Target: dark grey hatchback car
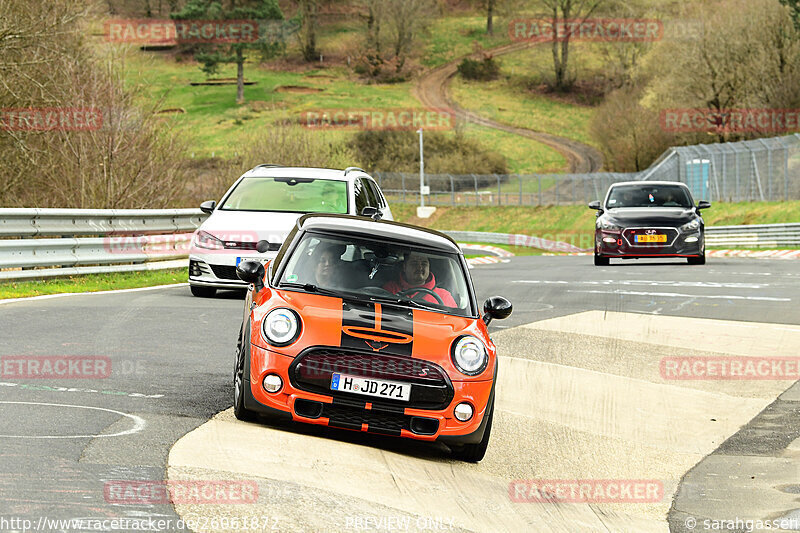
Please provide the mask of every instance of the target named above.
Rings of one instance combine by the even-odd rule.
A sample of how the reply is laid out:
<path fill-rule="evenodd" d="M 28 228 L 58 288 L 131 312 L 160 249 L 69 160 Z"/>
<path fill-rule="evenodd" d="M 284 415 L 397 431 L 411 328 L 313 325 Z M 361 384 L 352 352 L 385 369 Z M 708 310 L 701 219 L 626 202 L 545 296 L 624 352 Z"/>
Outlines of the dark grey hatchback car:
<path fill-rule="evenodd" d="M 610 187 L 603 203 L 596 201 L 587 204 L 597 212 L 594 253 L 594 265 L 599 266 L 610 265 L 610 258 L 631 259 L 661 257 L 685 257 L 689 264 L 705 264 L 704 222 L 700 210 L 712 207 L 709 202 L 701 201 L 695 205 L 688 187 L 680 182 L 659 182 L 641 181 L 616 183 Z"/>

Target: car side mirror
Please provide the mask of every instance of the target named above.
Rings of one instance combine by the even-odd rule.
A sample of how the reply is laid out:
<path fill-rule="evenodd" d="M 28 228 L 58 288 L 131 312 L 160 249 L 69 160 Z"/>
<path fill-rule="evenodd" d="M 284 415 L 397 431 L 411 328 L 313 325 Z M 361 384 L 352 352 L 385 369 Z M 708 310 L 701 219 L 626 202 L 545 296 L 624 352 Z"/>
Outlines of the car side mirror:
<path fill-rule="evenodd" d="M 587 204 L 590 209 L 596 210 L 598 211 L 598 215 L 603 213 L 603 209 L 600 201 L 593 201 Z"/>
<path fill-rule="evenodd" d="M 243 261 L 236 267 L 236 271 L 238 278 L 246 283 L 255 285 L 256 292 L 260 291 L 264 286 L 263 280 L 265 273 L 265 267 L 258 261 Z"/>
<path fill-rule="evenodd" d="M 212 213 L 216 206 L 216 202 L 212 200 L 204 202 L 200 205 L 200 207 L 201 211 L 205 213 L 210 214 Z"/>
<path fill-rule="evenodd" d="M 707 209 L 711 207 L 711 203 L 707 201 L 699 201 L 696 208 L 698 210 Z"/>
<path fill-rule="evenodd" d="M 268 240 L 259 240 L 256 246 L 256 250 L 260 253 L 264 253 L 270 250 L 271 244 Z"/>
<path fill-rule="evenodd" d="M 363 208 L 360 214 L 361 216 L 370 218 L 376 221 L 382 219 L 382 214 L 378 208 L 369 206 Z"/>
<path fill-rule="evenodd" d="M 501 320 L 506 318 L 511 315 L 513 308 L 512 304 L 506 299 L 500 296 L 493 296 L 486 300 L 483 307 L 484 313 L 482 319 L 487 326 L 494 319 Z"/>

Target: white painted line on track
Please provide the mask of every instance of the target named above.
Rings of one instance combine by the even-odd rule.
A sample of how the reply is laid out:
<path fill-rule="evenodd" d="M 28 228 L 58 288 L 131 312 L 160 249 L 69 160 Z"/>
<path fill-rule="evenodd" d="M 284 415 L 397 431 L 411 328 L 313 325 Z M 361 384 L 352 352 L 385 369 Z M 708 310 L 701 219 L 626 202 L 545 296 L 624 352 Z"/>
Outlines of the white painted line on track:
<path fill-rule="evenodd" d="M 560 284 L 583 285 L 639 285 L 652 286 L 675 287 L 712 288 L 758 289 L 769 287 L 769 284 L 742 283 L 726 283 L 694 281 L 658 280 L 593 280 L 575 281 L 553 280 L 515 280 L 511 283 L 534 284 Z"/>
<path fill-rule="evenodd" d="M 17 298 L 7 299 L 0 299 L 0 305 L 17 302 L 23 302 L 71 296 L 77 296 L 94 295 L 120 293 L 135 292 L 169 288 L 177 287 L 188 286 L 188 283 L 177 283 L 179 284 L 160 285 L 156 286 L 127 289 L 123 289 L 103 291 L 94 291 L 74 293 L 64 293 Z"/>
<path fill-rule="evenodd" d="M 0 404 L 29 405 L 49 406 L 102 411 L 113 413 L 133 420 L 134 424 L 133 428 L 123 431 L 111 434 L 79 435 L 68 435 L 60 436 L 44 435 L 40 436 L 14 435 L 0 435 L 0 438 L 39 439 L 63 439 L 86 438 L 103 438 L 123 436 L 139 432 L 143 430 L 146 424 L 145 420 L 137 416 L 106 408 L 64 404 L 58 404 L 34 402 L 0 401 Z"/>
<path fill-rule="evenodd" d="M 116 396 L 122 396 L 153 399 L 164 398 L 164 394 L 152 394 L 148 395 L 140 393 L 111 390 L 101 390 L 73 387 L 66 387 L 30 384 L 26 383 L 0 382 L 0 387 L 18 387 L 23 390 L 48 391 L 46 392 L 92 393 Z"/>
<path fill-rule="evenodd" d="M 757 297 L 753 296 L 723 295 L 697 295 L 677 293 L 669 293 L 647 292 L 631 291 L 615 290 L 611 291 L 587 290 L 569 290 L 566 292 L 579 293 L 602 294 L 641 296 L 666 297 L 689 298 L 717 299 L 728 300 L 768 301 L 777 302 L 791 302 L 792 298 Z"/>

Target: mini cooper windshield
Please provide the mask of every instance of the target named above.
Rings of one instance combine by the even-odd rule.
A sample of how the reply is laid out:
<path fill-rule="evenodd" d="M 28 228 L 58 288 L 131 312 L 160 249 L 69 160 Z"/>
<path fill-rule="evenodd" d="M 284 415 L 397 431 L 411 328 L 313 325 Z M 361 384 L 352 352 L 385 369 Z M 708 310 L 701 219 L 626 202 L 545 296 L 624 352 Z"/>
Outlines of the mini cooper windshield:
<path fill-rule="evenodd" d="M 659 207 L 688 208 L 693 207 L 692 202 L 685 189 L 681 186 L 663 185 L 644 186 L 640 185 L 623 185 L 612 188 L 607 204 L 607 208 L 626 208 Z"/>
<path fill-rule="evenodd" d="M 345 298 L 364 299 L 394 303 L 461 316 L 475 316 L 475 310 L 459 254 L 418 248 L 411 245 L 386 241 L 371 240 L 360 236 L 330 235 L 309 232 L 298 243 L 276 282 L 279 289 L 291 289 Z"/>
<path fill-rule="evenodd" d="M 308 213 L 323 213 L 346 214 L 348 210 L 347 182 L 343 181 L 307 178 L 280 177 L 276 178 L 264 177 L 249 177 L 241 180 L 219 209 L 226 211 L 274 211 Z"/>

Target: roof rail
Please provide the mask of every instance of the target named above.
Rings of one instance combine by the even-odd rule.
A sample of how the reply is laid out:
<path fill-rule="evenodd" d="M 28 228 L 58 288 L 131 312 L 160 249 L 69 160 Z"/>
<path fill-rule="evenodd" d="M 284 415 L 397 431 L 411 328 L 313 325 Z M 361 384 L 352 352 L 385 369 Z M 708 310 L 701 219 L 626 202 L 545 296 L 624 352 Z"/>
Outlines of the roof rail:
<path fill-rule="evenodd" d="M 349 167 L 344 170 L 344 176 L 348 176 L 346 175 L 351 171 L 359 171 L 364 173 L 366 174 L 368 173 L 364 170 L 358 167 Z"/>
<path fill-rule="evenodd" d="M 277 168 L 284 167 L 284 165 L 274 164 L 260 164 L 258 165 L 253 168 L 270 168 L 274 167 Z"/>

